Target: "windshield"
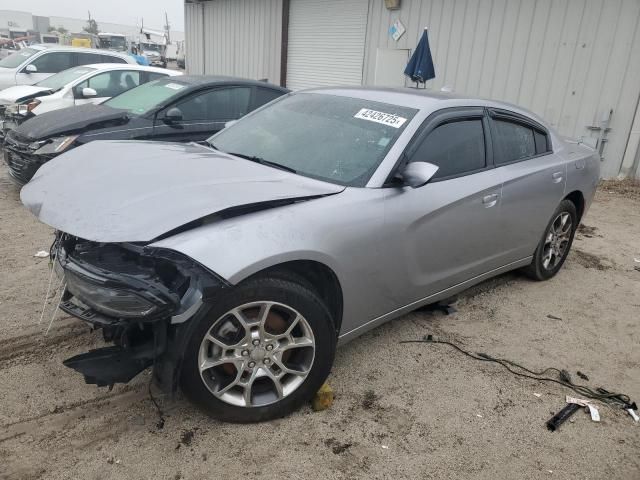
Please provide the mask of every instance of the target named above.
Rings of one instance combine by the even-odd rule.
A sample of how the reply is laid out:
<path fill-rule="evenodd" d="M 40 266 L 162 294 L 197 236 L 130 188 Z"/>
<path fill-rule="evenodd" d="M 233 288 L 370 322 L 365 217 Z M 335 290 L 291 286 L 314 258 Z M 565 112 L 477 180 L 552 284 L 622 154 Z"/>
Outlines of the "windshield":
<path fill-rule="evenodd" d="M 35 84 L 37 86 L 47 88 L 54 90 L 59 90 L 69 83 L 92 71 L 97 69 L 89 67 L 83 66 L 69 69 L 53 75 Z"/>
<path fill-rule="evenodd" d="M 126 40 L 124 37 L 114 36 L 110 37 L 100 37 L 100 41 L 102 49 L 103 48 L 116 50 L 123 51 L 127 50 Z"/>
<path fill-rule="evenodd" d="M 5 68 L 15 68 L 19 66 L 26 60 L 33 55 L 39 51 L 31 48 L 24 48 L 15 53 L 12 54 L 5 58 L 0 61 L 0 67 Z"/>
<path fill-rule="evenodd" d="M 113 108 L 124 109 L 135 115 L 144 115 L 161 103 L 178 94 L 186 85 L 170 79 L 161 79 L 141 85 L 112 98 L 103 104 Z"/>
<path fill-rule="evenodd" d="M 343 185 L 364 186 L 375 171 L 388 151 L 418 110 L 354 98 L 322 94 L 304 93 L 286 97 L 225 129 L 208 140 L 213 147 L 223 151 L 262 159 L 294 170 L 300 174 Z"/>

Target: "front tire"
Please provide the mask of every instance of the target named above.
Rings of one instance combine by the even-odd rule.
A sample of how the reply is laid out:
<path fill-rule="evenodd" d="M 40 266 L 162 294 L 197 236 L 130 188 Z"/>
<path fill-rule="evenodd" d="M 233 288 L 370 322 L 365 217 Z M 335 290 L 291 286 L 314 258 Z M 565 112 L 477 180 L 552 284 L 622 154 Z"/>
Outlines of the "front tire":
<path fill-rule="evenodd" d="M 564 263 L 569 252 L 572 244 L 577 226 L 577 214 L 575 205 L 570 200 L 563 200 L 556 209 L 549 222 L 534 254 L 531 264 L 524 270 L 527 275 L 532 278 L 539 281 L 547 280 L 556 275 Z"/>
<path fill-rule="evenodd" d="M 333 362 L 337 338 L 329 311 L 310 286 L 294 280 L 275 278 L 256 278 L 241 284 L 220 298 L 199 321 L 187 343 L 181 375 L 181 387 L 187 397 L 218 420 L 243 423 L 264 421 L 285 416 L 312 398 L 328 376 Z"/>

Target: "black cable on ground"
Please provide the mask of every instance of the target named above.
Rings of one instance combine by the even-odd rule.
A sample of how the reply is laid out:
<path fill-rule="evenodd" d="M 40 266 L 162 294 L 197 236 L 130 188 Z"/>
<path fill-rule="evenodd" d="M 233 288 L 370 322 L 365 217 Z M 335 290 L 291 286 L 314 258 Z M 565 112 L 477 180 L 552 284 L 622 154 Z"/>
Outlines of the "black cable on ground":
<path fill-rule="evenodd" d="M 399 343 L 431 343 L 448 345 L 467 356 L 475 360 L 496 363 L 501 365 L 511 373 L 515 375 L 539 381 L 556 383 L 571 389 L 575 392 L 584 397 L 601 401 L 601 402 L 618 406 L 625 409 L 631 408 L 637 410 L 636 402 L 631 402 L 630 398 L 627 394 L 609 392 L 603 388 L 594 389 L 584 385 L 578 385 L 573 382 L 568 371 L 550 367 L 540 371 L 531 370 L 510 360 L 497 358 L 491 356 L 485 353 L 473 353 L 465 350 L 453 342 L 433 339 L 432 335 L 426 335 L 423 339 L 402 341 Z M 558 372 L 559 379 L 544 376 L 548 372 Z M 514 370 L 513 368 L 519 369 L 527 373 Z"/>

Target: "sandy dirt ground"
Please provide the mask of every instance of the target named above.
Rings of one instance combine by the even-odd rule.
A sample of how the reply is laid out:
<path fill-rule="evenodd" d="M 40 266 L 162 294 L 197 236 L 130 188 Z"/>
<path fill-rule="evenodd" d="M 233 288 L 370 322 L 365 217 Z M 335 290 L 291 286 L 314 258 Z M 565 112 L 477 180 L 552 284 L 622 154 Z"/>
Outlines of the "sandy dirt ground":
<path fill-rule="evenodd" d="M 184 400 L 160 400 L 167 422 L 158 429 L 158 414 L 147 393 L 149 374 L 141 374 L 131 385 L 107 390 L 84 384 L 81 376 L 61 365 L 63 359 L 101 344 L 100 336 L 78 321 L 60 314 L 47 337 L 43 336 L 52 311 L 38 324 L 48 278 L 47 260 L 34 258 L 34 252 L 48 248 L 53 234 L 21 206 L 17 188 L 11 183 L 2 164 L 0 182 L 0 479 L 146 479 L 265 478 L 344 479 L 348 478 L 503 479 L 640 479 L 640 427 L 625 412 L 601 406 L 602 422 L 595 423 L 582 411 L 553 434 L 546 430 L 544 422 L 563 406 L 568 389 L 513 376 L 497 365 L 472 360 L 443 345 L 399 344 L 401 340 L 422 338 L 427 333 L 460 343 L 470 350 L 508 358 L 536 369 L 552 366 L 587 373 L 591 385 L 621 391 L 640 401 L 640 273 L 633 257 L 640 258 L 640 196 L 634 188 L 618 189 L 614 184 L 601 189 L 563 270 L 551 282 L 535 283 L 514 272 L 484 283 L 461 295 L 456 314 L 414 312 L 373 331 L 340 349 L 329 381 L 337 396 L 332 408 L 315 414 L 308 406 L 288 418 L 257 425 L 221 424 L 202 414 Z"/>

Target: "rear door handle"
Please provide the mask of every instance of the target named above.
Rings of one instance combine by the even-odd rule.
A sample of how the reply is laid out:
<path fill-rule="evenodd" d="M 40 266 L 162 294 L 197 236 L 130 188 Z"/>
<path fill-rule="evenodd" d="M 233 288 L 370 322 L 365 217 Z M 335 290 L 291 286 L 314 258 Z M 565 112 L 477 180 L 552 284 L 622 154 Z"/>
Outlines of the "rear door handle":
<path fill-rule="evenodd" d="M 554 183 L 560 183 L 563 179 L 563 172 L 556 172 L 552 174 L 552 178 Z"/>
<path fill-rule="evenodd" d="M 485 207 L 485 208 L 489 208 L 495 206 L 497 203 L 499 195 L 497 194 L 491 194 L 484 196 L 482 201 Z"/>

